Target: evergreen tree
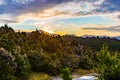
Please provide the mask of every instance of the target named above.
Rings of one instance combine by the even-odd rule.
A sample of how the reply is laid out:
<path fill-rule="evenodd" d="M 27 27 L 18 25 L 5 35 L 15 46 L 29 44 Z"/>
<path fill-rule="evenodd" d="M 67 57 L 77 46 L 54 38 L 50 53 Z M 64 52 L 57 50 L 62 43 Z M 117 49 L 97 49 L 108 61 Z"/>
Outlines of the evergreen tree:
<path fill-rule="evenodd" d="M 104 44 L 102 48 L 101 49 L 100 53 L 98 57 L 98 62 L 96 64 L 96 68 L 95 69 L 98 74 L 98 78 L 101 80 L 120 80 L 120 60 L 118 58 L 118 53 L 114 52 L 115 53 L 111 53 L 108 49 L 108 47 Z"/>
<path fill-rule="evenodd" d="M 69 67 L 68 69 L 67 67 L 62 70 L 62 75 L 61 76 L 63 80 L 72 80 L 71 71 L 70 72 Z"/>

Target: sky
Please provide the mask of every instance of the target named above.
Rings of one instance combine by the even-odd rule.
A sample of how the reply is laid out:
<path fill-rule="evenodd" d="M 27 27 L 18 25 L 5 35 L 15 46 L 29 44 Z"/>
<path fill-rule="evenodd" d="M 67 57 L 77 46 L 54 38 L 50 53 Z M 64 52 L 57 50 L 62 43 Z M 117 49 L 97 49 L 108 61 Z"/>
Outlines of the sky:
<path fill-rule="evenodd" d="M 28 31 L 32 31 L 37 29 L 44 30 L 50 33 L 61 34 L 61 35 L 68 34 L 75 34 L 79 36 L 84 35 L 99 35 L 116 36 L 120 35 L 120 0 L 0 0 L 0 26 L 4 25 L 6 23 L 17 31 L 17 30 Z"/>

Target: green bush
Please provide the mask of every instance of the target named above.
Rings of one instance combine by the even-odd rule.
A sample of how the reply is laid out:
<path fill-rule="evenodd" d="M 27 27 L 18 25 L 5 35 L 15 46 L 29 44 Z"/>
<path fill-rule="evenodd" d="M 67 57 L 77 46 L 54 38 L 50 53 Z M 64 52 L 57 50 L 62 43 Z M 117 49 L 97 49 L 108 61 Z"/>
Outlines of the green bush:
<path fill-rule="evenodd" d="M 104 46 L 102 47 L 100 53 L 98 57 L 98 62 L 97 62 L 95 70 L 96 70 L 98 74 L 98 78 L 101 80 L 120 80 L 120 61 L 118 57 L 118 53 L 114 52 L 115 53 L 112 53 L 109 51 L 107 46 L 106 45 L 102 45 Z"/>
<path fill-rule="evenodd" d="M 9 52 L 3 48 L 0 48 L 0 80 L 20 80 L 18 79 L 26 80 L 28 76 L 30 69 L 29 61 L 28 60 L 26 55 L 25 54 L 23 55 L 19 53 L 17 53 L 13 54 Z"/>
<path fill-rule="evenodd" d="M 16 76 L 14 75 L 17 67 L 17 63 L 15 62 L 15 58 L 11 53 L 7 51 L 3 48 L 0 48 L 0 80 L 16 80 Z"/>
<path fill-rule="evenodd" d="M 67 68 L 62 69 L 62 75 L 61 76 L 63 80 L 72 80 L 71 72 L 70 72 L 69 68 L 65 67 Z"/>

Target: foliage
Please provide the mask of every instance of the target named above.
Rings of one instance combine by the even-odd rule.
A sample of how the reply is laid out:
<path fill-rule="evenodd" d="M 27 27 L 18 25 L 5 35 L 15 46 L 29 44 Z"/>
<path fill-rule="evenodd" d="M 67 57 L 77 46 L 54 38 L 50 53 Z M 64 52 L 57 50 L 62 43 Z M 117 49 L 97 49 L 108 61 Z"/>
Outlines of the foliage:
<path fill-rule="evenodd" d="M 0 51 L 0 80 L 16 80 L 16 76 L 14 76 L 17 66 L 17 63 L 15 62 L 15 58 L 11 53 L 7 51 L 3 48 L 1 48 Z"/>
<path fill-rule="evenodd" d="M 71 72 L 70 72 L 69 68 L 65 67 L 67 68 L 62 69 L 62 75 L 61 76 L 63 80 L 72 80 Z"/>
<path fill-rule="evenodd" d="M 31 65 L 31 70 L 37 72 L 45 72 L 49 74 L 56 75 L 60 73 L 61 68 L 65 67 L 63 66 L 67 66 L 72 69 L 78 67 L 79 62 L 79 58 L 74 54 L 73 50 L 70 46 L 70 44 L 65 43 L 59 35 L 52 35 L 40 30 L 41 31 L 37 30 L 30 33 L 20 32 L 16 32 L 11 28 L 8 27 L 8 25 L 6 25 L 2 27 L 0 29 L 0 47 L 2 47 L 9 51 L 10 52 L 16 57 L 16 62 L 18 63 L 19 67 L 17 67 L 16 75 L 19 77 L 24 77 L 21 75 L 27 75 L 25 71 L 24 73 L 24 68 L 29 71 L 29 65 L 30 67 Z M 26 68 L 24 65 L 25 63 L 27 66 Z M 27 58 L 28 56 L 28 60 Z M 30 61 L 30 65 L 29 64 Z M 20 76 L 19 75 L 20 73 Z"/>
<path fill-rule="evenodd" d="M 21 55 L 23 54 L 15 54 L 15 58 L 17 58 L 15 60 L 17 64 L 17 66 L 15 74 L 16 76 L 23 80 L 26 80 L 27 79 L 30 72 L 31 65 L 30 67 L 29 61 L 26 54 Z"/>
<path fill-rule="evenodd" d="M 101 37 L 97 36 L 99 37 L 87 37 L 85 38 L 81 37 L 77 37 L 67 36 L 63 36 L 62 38 L 64 41 L 74 43 L 74 45 L 78 45 L 79 44 L 88 48 L 91 48 L 93 50 L 99 51 L 103 44 L 105 43 L 109 45 L 109 49 L 112 51 L 117 51 L 115 50 L 120 51 L 119 47 L 120 48 L 119 44 L 120 46 L 120 40 L 114 39 L 116 38 L 104 37 L 105 36 Z"/>
<path fill-rule="evenodd" d="M 28 60 L 26 55 L 17 54 L 13 54 L 7 51 L 3 48 L 1 48 L 0 51 L 0 80 L 14 80 L 19 79 L 26 80 L 27 78 L 25 77 L 29 76 L 27 74 L 29 73 L 30 69 L 29 61 Z"/>
<path fill-rule="evenodd" d="M 92 64 L 93 64 L 91 59 L 94 55 L 96 53 L 92 50 L 88 48 L 86 49 L 84 48 L 81 56 L 80 59 L 79 65 L 80 67 L 81 68 L 89 70 L 93 68 Z"/>
<path fill-rule="evenodd" d="M 100 53 L 98 57 L 98 60 L 96 64 L 96 68 L 95 68 L 98 74 L 99 79 L 102 80 L 120 80 L 120 61 L 118 57 L 118 53 L 117 52 L 111 53 L 108 49 L 108 47 L 104 44 L 102 48 L 101 49 Z"/>
<path fill-rule="evenodd" d="M 97 53 L 103 43 L 106 42 L 110 45 L 110 49 L 112 49 L 112 51 L 119 50 L 120 41 L 116 40 L 117 39 L 103 38 L 87 38 L 75 37 L 68 36 L 70 37 L 65 36 L 61 36 L 56 34 L 50 34 L 45 32 L 41 30 L 38 30 L 30 32 L 22 32 L 20 31 L 16 32 L 6 24 L 4 26 L 0 27 L 0 69 L 0 80 L 14 80 L 19 79 L 23 80 L 23 79 L 27 80 L 27 79 L 29 75 L 30 71 L 39 73 L 43 72 L 52 75 L 57 75 L 61 73 L 61 69 L 65 67 L 67 67 L 72 71 L 74 71 L 76 68 L 91 69 L 93 68 L 92 64 L 96 65 L 96 62 L 100 62 L 99 61 L 98 57 L 101 56 Z M 94 63 L 92 63 L 91 58 L 94 59 Z"/>

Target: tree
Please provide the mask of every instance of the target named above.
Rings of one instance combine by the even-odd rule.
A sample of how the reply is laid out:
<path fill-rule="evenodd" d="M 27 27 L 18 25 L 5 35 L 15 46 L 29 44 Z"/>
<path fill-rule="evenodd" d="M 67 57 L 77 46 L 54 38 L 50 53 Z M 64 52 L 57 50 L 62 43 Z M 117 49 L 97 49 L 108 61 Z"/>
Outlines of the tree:
<path fill-rule="evenodd" d="M 26 80 L 28 78 L 31 66 L 29 62 L 29 60 L 26 54 L 24 52 L 23 54 L 24 50 L 22 53 L 19 47 L 17 48 L 19 49 L 16 49 L 14 54 L 15 58 L 15 62 L 17 63 L 17 67 L 15 72 L 15 76 L 16 76 L 22 80 Z"/>
<path fill-rule="evenodd" d="M 11 53 L 7 51 L 3 48 L 0 48 L 0 80 L 16 80 L 17 79 L 15 75 L 14 75 L 17 67 L 17 63 L 15 62 L 15 58 Z"/>
<path fill-rule="evenodd" d="M 118 53 L 115 52 L 113 53 L 109 51 L 107 45 L 106 47 L 105 43 L 101 49 L 100 53 L 98 57 L 98 62 L 96 64 L 96 68 L 95 69 L 98 74 L 98 78 L 101 80 L 120 80 L 120 60 L 118 58 Z"/>
<path fill-rule="evenodd" d="M 3 48 L 0 48 L 0 80 L 21 80 L 19 79 L 24 80 L 26 80 L 30 71 L 30 65 L 26 54 L 23 54 L 23 55 L 19 53 L 14 53 L 14 54 L 10 52 L 9 52 Z"/>
<path fill-rule="evenodd" d="M 61 76 L 63 80 L 72 80 L 71 71 L 70 72 L 69 68 L 65 67 L 67 68 L 62 69 L 62 75 Z"/>

